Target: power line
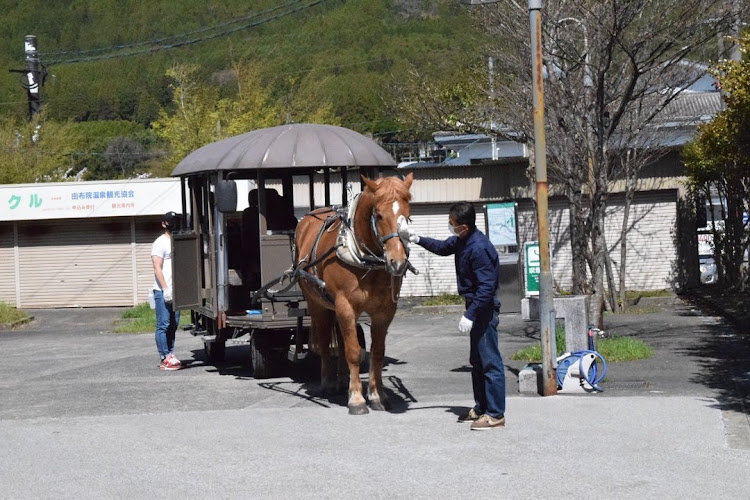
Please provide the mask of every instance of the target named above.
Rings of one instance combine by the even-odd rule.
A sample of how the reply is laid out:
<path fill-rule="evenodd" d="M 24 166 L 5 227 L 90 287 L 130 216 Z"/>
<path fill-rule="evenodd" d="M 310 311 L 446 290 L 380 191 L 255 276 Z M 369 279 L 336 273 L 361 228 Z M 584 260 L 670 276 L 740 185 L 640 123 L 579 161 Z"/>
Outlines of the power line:
<path fill-rule="evenodd" d="M 102 52 L 110 52 L 146 45 L 150 45 L 159 44 L 170 40 L 184 38 L 190 35 L 202 33 L 252 19 L 301 2 L 303 0 L 294 0 L 289 3 L 264 10 L 260 12 L 255 12 L 244 16 L 211 26 L 204 26 L 192 31 L 177 34 L 149 40 L 126 44 L 122 44 L 106 47 L 78 50 L 66 50 L 40 53 L 40 55 L 45 57 L 61 55 L 72 55 L 72 56 Z"/>
<path fill-rule="evenodd" d="M 229 35 L 242 30 L 253 28 L 295 13 L 300 12 L 313 7 L 326 1 L 327 0 L 316 0 L 308 4 L 303 5 L 262 20 L 229 29 L 216 33 L 190 40 L 186 40 L 144 49 L 127 52 L 75 58 L 71 59 L 49 61 L 47 65 L 60 64 L 65 64 L 79 62 L 89 62 L 99 60 L 113 59 L 153 53 L 160 51 L 186 46 Z M 294 1 L 281 7 L 283 8 L 298 2 Z"/>

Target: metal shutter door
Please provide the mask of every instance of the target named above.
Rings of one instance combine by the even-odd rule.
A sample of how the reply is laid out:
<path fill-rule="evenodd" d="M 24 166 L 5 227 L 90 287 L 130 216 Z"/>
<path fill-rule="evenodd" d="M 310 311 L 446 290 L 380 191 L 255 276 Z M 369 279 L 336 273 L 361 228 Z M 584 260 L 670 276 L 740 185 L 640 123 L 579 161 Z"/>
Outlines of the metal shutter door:
<path fill-rule="evenodd" d="M 133 252 L 131 246 L 131 224 L 129 219 L 79 219 L 60 221 L 36 221 L 19 224 L 18 233 L 21 297 L 20 302 L 22 307 L 70 307 L 119 306 L 133 304 Z"/>
<path fill-rule="evenodd" d="M 151 249 L 153 242 L 162 234 L 161 219 L 160 215 L 151 217 L 140 217 L 135 220 L 135 257 L 134 270 L 136 277 L 137 304 L 146 302 L 148 293 L 153 288 L 154 276 L 151 258 Z"/>
<path fill-rule="evenodd" d="M 3 278 L 0 282 L 0 301 L 15 307 L 16 303 L 15 257 L 14 246 L 13 223 L 0 223 L 0 274 Z"/>

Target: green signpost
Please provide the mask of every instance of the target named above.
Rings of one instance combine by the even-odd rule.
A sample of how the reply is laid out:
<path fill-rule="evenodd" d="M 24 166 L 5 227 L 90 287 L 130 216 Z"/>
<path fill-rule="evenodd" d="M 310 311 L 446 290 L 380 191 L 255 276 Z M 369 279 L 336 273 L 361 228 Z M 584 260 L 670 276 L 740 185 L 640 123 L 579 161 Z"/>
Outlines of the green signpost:
<path fill-rule="evenodd" d="M 538 296 L 540 288 L 539 284 L 540 268 L 540 264 L 539 245 L 537 241 L 524 243 L 525 295 L 527 296 Z"/>

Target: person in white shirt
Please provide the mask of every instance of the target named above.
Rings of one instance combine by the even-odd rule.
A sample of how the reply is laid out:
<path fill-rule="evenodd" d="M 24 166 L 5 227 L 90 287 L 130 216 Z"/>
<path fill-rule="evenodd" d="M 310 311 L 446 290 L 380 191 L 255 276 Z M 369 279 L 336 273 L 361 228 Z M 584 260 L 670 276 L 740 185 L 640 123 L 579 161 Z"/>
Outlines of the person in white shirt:
<path fill-rule="evenodd" d="M 158 368 L 169 371 L 178 370 L 183 367 L 181 363 L 173 354 L 175 335 L 179 321 L 180 313 L 172 308 L 172 244 L 171 240 L 172 232 L 179 224 L 180 216 L 174 212 L 167 212 L 162 218 L 161 224 L 164 231 L 162 235 L 153 242 L 151 256 L 154 272 L 154 299 L 156 318 L 156 325 L 155 338 L 158 352 L 161 360 Z"/>

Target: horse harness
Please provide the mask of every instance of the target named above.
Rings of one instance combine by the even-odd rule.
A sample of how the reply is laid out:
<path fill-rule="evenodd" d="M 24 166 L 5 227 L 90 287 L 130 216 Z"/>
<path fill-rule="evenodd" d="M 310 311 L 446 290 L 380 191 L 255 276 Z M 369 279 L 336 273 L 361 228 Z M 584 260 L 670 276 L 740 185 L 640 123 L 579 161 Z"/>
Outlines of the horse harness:
<path fill-rule="evenodd" d="M 317 217 L 323 214 L 328 214 L 317 234 L 309 255 L 303 257 L 297 261 L 295 255 L 295 266 L 278 279 L 259 290 L 256 294 L 264 293 L 276 283 L 290 279 L 290 284 L 280 291 L 285 291 L 292 287 L 300 278 L 305 279 L 315 284 L 323 299 L 333 305 L 333 299 L 327 292 L 325 283 L 317 275 L 317 265 L 333 253 L 343 262 L 349 265 L 366 270 L 365 275 L 373 270 L 387 270 L 387 261 L 382 254 L 386 242 L 390 239 L 399 236 L 398 232 L 380 235 L 376 222 L 376 213 L 374 208 L 370 216 L 370 224 L 378 244 L 379 254 L 368 247 L 354 232 L 353 222 L 360 196 L 356 195 L 348 207 L 341 206 L 306 213 L 304 217 Z M 335 244 L 318 256 L 318 248 L 322 235 L 338 228 L 339 233 Z M 391 275 L 391 281 L 392 299 L 396 302 L 398 298 L 395 281 L 399 280 L 399 286 L 402 276 Z M 404 244 L 407 251 L 407 269 L 418 275 L 418 272 L 408 260 L 408 245 Z"/>

